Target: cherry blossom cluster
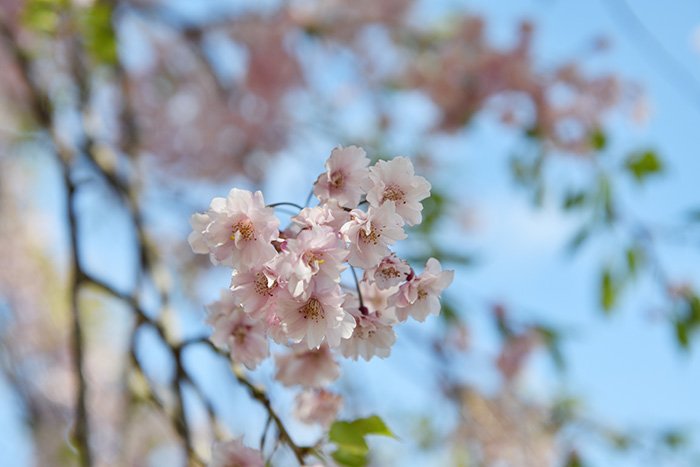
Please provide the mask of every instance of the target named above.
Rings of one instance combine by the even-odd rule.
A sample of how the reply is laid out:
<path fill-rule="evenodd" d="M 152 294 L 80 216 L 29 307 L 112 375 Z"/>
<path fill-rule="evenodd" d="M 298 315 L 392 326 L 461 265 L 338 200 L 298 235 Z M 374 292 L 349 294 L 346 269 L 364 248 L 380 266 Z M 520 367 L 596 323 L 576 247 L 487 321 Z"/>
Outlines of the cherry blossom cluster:
<path fill-rule="evenodd" d="M 291 352 L 275 356 L 277 380 L 286 386 L 301 386 L 306 389 L 297 398 L 297 416 L 303 421 L 329 425 L 340 406 L 340 398 L 322 389 L 336 379 L 340 373 L 335 354 L 356 360 L 388 356 L 396 339 L 393 326 L 410 318 L 421 321 L 440 312 L 440 293 L 452 282 L 454 271 L 442 271 L 439 261 L 431 257 L 420 275 L 389 249 L 395 242 L 406 238 L 405 227 L 418 225 L 422 220 L 422 201 L 430 195 L 430 183 L 424 178 L 415 174 L 413 164 L 405 156 L 371 164 L 363 149 L 351 146 L 334 148 L 325 165 L 326 169 L 315 182 L 312 190 L 319 202 L 317 206 L 300 208 L 288 227 L 281 229 L 273 208 L 286 203 L 266 205 L 262 193 L 233 188 L 226 198 L 214 198 L 206 212 L 193 214 L 191 221 L 193 230 L 188 239 L 195 253 L 208 254 L 213 264 L 229 266 L 233 271 L 230 287 L 222 292 L 219 300 L 209 306 L 209 323 L 213 326 L 212 343 L 229 352 L 232 360 L 253 370 L 270 355 L 269 341 L 289 347 Z"/>

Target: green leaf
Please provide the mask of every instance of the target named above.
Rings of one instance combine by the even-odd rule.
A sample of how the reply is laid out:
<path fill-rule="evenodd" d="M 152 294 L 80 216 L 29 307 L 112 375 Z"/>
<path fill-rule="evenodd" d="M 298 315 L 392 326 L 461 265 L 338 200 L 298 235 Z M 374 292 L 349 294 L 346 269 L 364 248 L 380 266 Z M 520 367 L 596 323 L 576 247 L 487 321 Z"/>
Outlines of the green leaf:
<path fill-rule="evenodd" d="M 615 305 L 617 300 L 617 291 L 618 287 L 609 268 L 605 268 L 601 273 L 600 284 L 600 303 L 604 311 L 609 314 L 609 313 Z"/>
<path fill-rule="evenodd" d="M 648 150 L 644 151 L 631 153 L 625 161 L 625 167 L 632 176 L 639 182 L 643 182 L 649 176 L 663 172 L 664 167 L 662 162 L 654 150 Z"/>
<path fill-rule="evenodd" d="M 386 425 L 381 418 L 375 415 L 365 418 L 358 419 L 353 421 L 338 421 L 334 422 L 329 431 L 329 437 L 330 441 L 336 444 L 338 448 L 332 455 L 335 460 L 341 465 L 354 467 L 366 465 L 369 448 L 364 437 L 368 435 L 378 435 L 392 437 L 396 437 Z"/>
<path fill-rule="evenodd" d="M 351 467 L 364 467 L 367 463 L 367 459 L 366 452 L 362 454 L 354 453 L 341 448 L 335 451 L 331 454 L 333 458 L 339 465 Z"/>

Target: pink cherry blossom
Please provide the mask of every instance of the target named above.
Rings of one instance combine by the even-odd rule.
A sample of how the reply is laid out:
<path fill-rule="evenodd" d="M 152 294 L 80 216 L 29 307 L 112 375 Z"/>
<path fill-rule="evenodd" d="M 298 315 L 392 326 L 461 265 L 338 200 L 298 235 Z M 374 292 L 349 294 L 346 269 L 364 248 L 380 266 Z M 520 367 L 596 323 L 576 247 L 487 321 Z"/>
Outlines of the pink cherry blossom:
<path fill-rule="evenodd" d="M 361 184 L 367 178 L 369 161 L 364 150 L 356 146 L 344 147 L 336 147 L 325 164 L 327 171 L 319 176 L 314 186 L 314 193 L 322 202 L 331 199 L 336 200 L 341 207 L 356 208 L 364 192 Z"/>
<path fill-rule="evenodd" d="M 409 315 L 418 321 L 423 322 L 429 314 L 438 314 L 440 310 L 440 301 L 439 297 L 441 292 L 450 285 L 454 277 L 454 271 L 450 270 L 446 271 L 442 271 L 439 261 L 434 258 L 429 258 L 425 269 L 421 275 L 413 278 L 400 286 L 399 291 L 395 298 L 396 312 L 398 319 L 402 321 L 406 320 Z"/>
<path fill-rule="evenodd" d="M 395 253 L 391 253 L 391 254 L 383 258 L 376 267 L 371 272 L 371 276 L 379 289 L 388 289 L 405 281 L 411 272 L 411 268 L 405 260 L 399 258 Z"/>
<path fill-rule="evenodd" d="M 292 354 L 275 354 L 275 361 L 277 368 L 276 379 L 286 386 L 300 385 L 309 388 L 326 386 L 339 377 L 340 373 L 339 365 L 334 359 L 329 347 L 325 344 L 316 349 L 310 350 L 305 345 L 297 344 L 292 347 Z"/>
<path fill-rule="evenodd" d="M 397 157 L 389 161 L 379 161 L 369 169 L 369 177 L 363 180 L 363 187 L 367 192 L 367 200 L 371 206 L 377 207 L 391 201 L 395 203 L 396 211 L 403 219 L 408 226 L 418 225 L 422 220 L 422 200 L 430 196 L 431 185 L 425 178 L 415 175 L 412 162 L 407 157 Z"/>
<path fill-rule="evenodd" d="M 350 216 L 348 211 L 339 206 L 336 200 L 331 199 L 315 207 L 308 207 L 301 210 L 298 215 L 292 218 L 293 222 L 305 229 L 321 226 L 330 226 L 334 231 L 339 231 L 343 224 L 348 221 Z"/>
<path fill-rule="evenodd" d="M 370 313 L 375 313 L 385 324 L 394 324 L 397 322 L 394 301 L 399 290 L 399 286 L 394 286 L 387 289 L 380 289 L 375 282 L 370 282 L 364 279 L 360 281 L 360 288 L 363 298 L 364 305 Z"/>
<path fill-rule="evenodd" d="M 264 461 L 260 451 L 247 447 L 243 443 L 243 438 L 239 437 L 225 442 L 219 442 L 215 443 L 212 449 L 212 457 L 208 467 L 264 467 Z"/>
<path fill-rule="evenodd" d="M 318 276 L 310 282 L 305 294 L 298 297 L 287 296 L 280 298 L 276 312 L 285 328 L 288 338 L 295 342 L 305 342 L 309 349 L 317 347 L 324 341 L 334 347 L 339 345 L 341 338 L 346 338 L 351 335 L 354 324 L 353 318 L 341 308 L 343 299 L 339 284 L 323 276 Z"/>
<path fill-rule="evenodd" d="M 342 396 L 332 393 L 323 389 L 310 389 L 300 392 L 295 399 L 295 408 L 294 413 L 295 417 L 304 423 L 309 424 L 317 423 L 326 429 L 335 419 L 342 406 Z"/>
<path fill-rule="evenodd" d="M 208 321 L 214 329 L 211 340 L 214 345 L 220 348 L 229 350 L 232 360 L 241 363 L 252 370 L 269 355 L 269 348 L 266 333 L 266 325 L 264 321 L 252 318 L 249 314 L 245 313 L 243 309 L 235 300 L 228 289 L 221 292 L 220 300 L 208 305 Z"/>
<path fill-rule="evenodd" d="M 343 307 L 355 318 L 356 324 L 351 337 L 341 340 L 340 350 L 344 357 L 356 360 L 360 357 L 368 361 L 375 355 L 381 358 L 385 358 L 389 356 L 392 346 L 396 340 L 396 336 L 391 325 L 379 314 L 375 311 L 359 310 L 359 297 L 353 292 L 349 292 L 346 297 Z M 363 301 L 366 296 L 363 292 Z"/>
<path fill-rule="evenodd" d="M 300 296 L 307 288 L 312 278 L 317 274 L 322 274 L 330 280 L 337 283 L 340 279 L 340 274 L 345 268 L 343 264 L 348 254 L 348 251 L 338 235 L 332 228 L 322 226 L 301 231 L 296 238 L 288 240 L 285 260 L 289 262 L 287 279 L 289 292 L 295 297 Z"/>
<path fill-rule="evenodd" d="M 387 202 L 378 207 L 370 207 L 366 213 L 358 209 L 351 210 L 351 219 L 342 227 L 341 231 L 350 245 L 350 253 L 348 260 L 350 265 L 367 269 L 371 268 L 377 265 L 381 259 L 390 253 L 389 246 L 395 242 L 406 238 L 401 217 L 396 213 L 394 202 Z"/>
<path fill-rule="evenodd" d="M 214 198 L 207 212 L 194 214 L 191 220 L 193 231 L 187 239 L 196 253 L 209 253 L 213 264 L 224 264 L 239 269 L 246 269 L 252 265 L 267 261 L 275 255 L 275 249 L 271 243 L 278 235 L 279 220 L 275 217 L 273 209 L 265 207 L 263 196 L 260 190 L 254 193 L 234 188 L 230 192 L 227 198 Z"/>
<path fill-rule="evenodd" d="M 276 272 L 271 268 L 267 266 L 262 266 L 246 271 L 235 271 L 232 277 L 231 287 L 232 295 L 237 302 L 241 304 L 246 312 L 257 318 L 264 314 L 274 303 L 280 289 L 277 279 Z"/>

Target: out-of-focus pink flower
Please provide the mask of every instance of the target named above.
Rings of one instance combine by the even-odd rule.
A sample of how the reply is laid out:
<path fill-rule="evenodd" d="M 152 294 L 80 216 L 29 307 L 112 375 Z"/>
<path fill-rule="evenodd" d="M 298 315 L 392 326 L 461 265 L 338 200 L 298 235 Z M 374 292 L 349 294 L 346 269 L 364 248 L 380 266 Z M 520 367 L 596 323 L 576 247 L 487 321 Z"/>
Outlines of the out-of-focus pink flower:
<path fill-rule="evenodd" d="M 342 396 L 332 393 L 323 389 L 310 389 L 300 392 L 295 399 L 295 408 L 294 413 L 295 417 L 304 423 L 309 424 L 317 423 L 326 429 L 334 421 L 342 406 Z"/>
<path fill-rule="evenodd" d="M 243 364 L 249 369 L 253 369 L 269 355 L 269 349 L 266 331 L 266 325 L 264 321 L 252 318 L 235 300 L 230 291 L 226 290 L 221 292 L 220 300 L 208 305 L 208 321 L 214 329 L 211 340 L 217 347 L 229 350 L 232 360 Z"/>
<path fill-rule="evenodd" d="M 286 386 L 300 385 L 309 388 L 326 386 L 339 377 L 340 371 L 339 364 L 335 361 L 328 345 L 322 345 L 317 349 L 310 350 L 304 346 L 297 344 L 292 347 L 292 353 L 274 355 L 277 368 L 276 379 Z"/>
<path fill-rule="evenodd" d="M 351 219 L 342 227 L 341 231 L 350 245 L 350 254 L 348 260 L 350 265 L 367 269 L 371 268 L 377 265 L 381 259 L 390 253 L 389 246 L 398 240 L 406 239 L 406 235 L 403 229 L 403 220 L 396 212 L 394 202 L 388 201 L 377 207 L 370 206 L 366 213 L 358 209 L 351 211 Z"/>
<path fill-rule="evenodd" d="M 369 161 L 364 150 L 356 146 L 334 148 L 326 164 L 327 171 L 319 176 L 314 186 L 314 194 L 323 202 L 333 199 L 342 207 L 351 208 L 356 208 L 364 192 L 363 184 L 368 174 Z"/>
<path fill-rule="evenodd" d="M 427 261 L 424 272 L 401 285 L 395 298 L 396 312 L 397 318 L 401 321 L 405 321 L 409 315 L 421 323 L 429 314 L 438 314 L 440 310 L 440 295 L 443 290 L 450 285 L 454 277 L 454 270 L 443 271 L 438 260 L 431 258 Z"/>
<path fill-rule="evenodd" d="M 262 193 L 258 191 L 254 193 L 234 188 L 230 192 L 227 198 L 213 198 L 208 212 L 193 214 L 191 221 L 193 231 L 187 239 L 195 253 L 205 254 L 209 253 L 213 264 L 223 264 L 244 270 L 271 259 L 277 253 L 271 242 L 278 236 L 279 220 L 275 217 L 273 209 L 265 206 Z"/>
<path fill-rule="evenodd" d="M 363 187 L 367 192 L 367 200 L 371 206 L 378 207 L 388 202 L 393 202 L 397 213 L 408 225 L 412 226 L 421 223 L 422 200 L 430 196 L 431 185 L 425 178 L 414 174 L 414 168 L 412 162 L 407 157 L 397 157 L 389 161 L 379 161 L 369 169 L 369 177 L 363 180 Z"/>
<path fill-rule="evenodd" d="M 225 442 L 219 442 L 215 443 L 212 449 L 212 457 L 208 467 L 264 467 L 264 461 L 260 451 L 247 447 L 243 443 L 243 438 L 239 437 Z"/>
<path fill-rule="evenodd" d="M 316 348 L 325 341 L 331 346 L 335 347 L 339 345 L 341 338 L 346 338 L 350 336 L 355 324 L 353 318 L 341 308 L 343 299 L 339 284 L 323 276 L 317 276 L 310 283 L 304 294 L 299 297 L 286 296 L 280 298 L 276 312 L 285 329 L 288 338 L 295 342 L 304 342 L 308 349 Z"/>

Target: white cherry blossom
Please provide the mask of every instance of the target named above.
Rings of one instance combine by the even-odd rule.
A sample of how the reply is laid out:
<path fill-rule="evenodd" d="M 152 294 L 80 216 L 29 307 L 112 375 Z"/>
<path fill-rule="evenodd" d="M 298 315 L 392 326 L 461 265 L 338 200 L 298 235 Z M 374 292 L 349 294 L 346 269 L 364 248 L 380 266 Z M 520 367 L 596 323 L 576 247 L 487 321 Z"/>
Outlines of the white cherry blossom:
<path fill-rule="evenodd" d="M 364 192 L 362 185 L 363 181 L 367 178 L 369 161 L 364 150 L 356 146 L 340 147 L 333 149 L 330 156 L 325 165 L 327 170 L 319 176 L 314 186 L 314 195 L 323 202 L 333 199 L 342 207 L 355 208 L 358 204 Z"/>
<path fill-rule="evenodd" d="M 397 157 L 388 161 L 379 161 L 369 169 L 369 177 L 363 180 L 363 187 L 367 193 L 366 198 L 371 206 L 377 207 L 389 202 L 395 203 L 397 212 L 404 220 L 407 225 L 411 226 L 419 224 L 422 220 L 422 200 L 430 196 L 431 185 L 425 178 L 414 174 L 414 166 L 407 157 Z"/>
<path fill-rule="evenodd" d="M 383 258 L 376 267 L 371 272 L 371 276 L 379 289 L 388 289 L 397 285 L 405 281 L 409 276 L 411 272 L 411 268 L 405 260 L 399 258 L 395 253 L 391 253 L 391 254 Z"/>
<path fill-rule="evenodd" d="M 319 347 L 324 341 L 333 347 L 337 347 L 341 339 L 349 337 L 355 324 L 353 318 L 341 308 L 343 299 L 339 284 L 323 276 L 318 276 L 311 281 L 305 294 L 298 297 L 287 296 L 279 300 L 276 312 L 281 322 L 285 327 L 285 331 L 289 339 L 295 342 L 304 342 L 309 349 Z"/>
<path fill-rule="evenodd" d="M 387 202 L 378 207 L 370 207 L 366 213 L 357 209 L 351 211 L 351 219 L 340 229 L 350 247 L 350 253 L 348 260 L 350 265 L 367 269 L 371 268 L 377 265 L 381 259 L 389 254 L 389 245 L 406 238 L 401 217 L 395 212 L 394 202 Z"/>
<path fill-rule="evenodd" d="M 279 220 L 275 217 L 273 209 L 265 206 L 262 193 L 258 190 L 254 193 L 234 188 L 226 198 L 214 198 L 207 212 L 193 214 L 191 221 L 193 231 L 187 239 L 196 253 L 209 253 L 213 264 L 224 264 L 239 269 L 245 269 L 255 264 L 259 264 L 272 258 L 276 252 L 271 242 L 278 236 Z"/>
<path fill-rule="evenodd" d="M 454 277 L 454 270 L 443 271 L 438 260 L 430 257 L 427 262 L 425 269 L 421 275 L 412 278 L 400 287 L 394 301 L 396 308 L 396 316 L 400 321 L 404 321 L 410 316 L 420 322 L 424 321 L 429 314 L 437 315 L 440 310 L 440 293 L 450 285 Z"/>

